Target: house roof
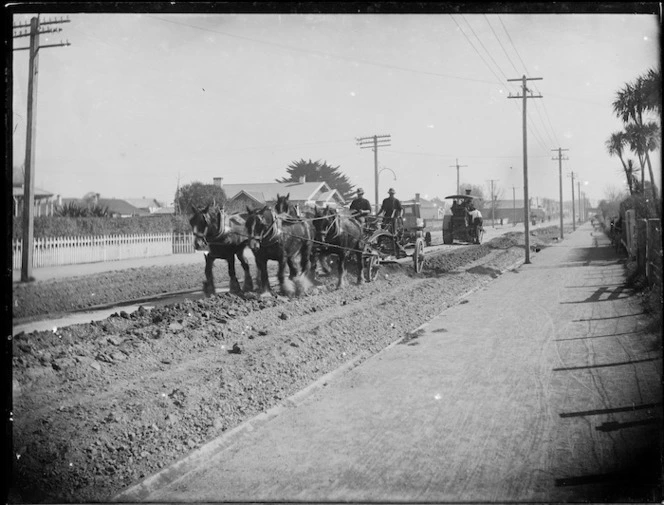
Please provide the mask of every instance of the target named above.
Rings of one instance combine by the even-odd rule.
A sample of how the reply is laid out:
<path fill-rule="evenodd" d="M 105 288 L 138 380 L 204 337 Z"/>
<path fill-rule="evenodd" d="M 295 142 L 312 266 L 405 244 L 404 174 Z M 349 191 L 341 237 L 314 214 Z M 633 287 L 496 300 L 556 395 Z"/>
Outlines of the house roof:
<path fill-rule="evenodd" d="M 175 214 L 175 208 L 173 207 L 161 207 L 156 209 L 153 213 L 154 214 Z"/>
<path fill-rule="evenodd" d="M 232 197 L 232 199 L 236 199 L 241 195 L 245 195 L 250 199 L 261 205 L 265 204 L 266 200 L 262 192 L 258 192 L 241 190 Z"/>
<path fill-rule="evenodd" d="M 116 213 L 124 215 L 149 215 L 149 212 L 136 207 L 132 205 L 123 199 L 106 199 L 100 198 L 98 204 L 103 207 L 108 207 L 109 212 Z"/>
<path fill-rule="evenodd" d="M 438 206 L 431 200 L 430 200 L 420 197 L 419 201 L 421 209 L 422 208 L 433 208 Z M 413 204 L 417 202 L 417 200 L 415 199 L 408 199 L 410 200 L 405 200 L 400 203 L 404 204 Z"/>
<path fill-rule="evenodd" d="M 151 207 L 161 207 L 158 202 L 154 199 L 148 198 L 124 198 L 123 200 L 133 206 L 138 208 L 147 209 Z"/>
<path fill-rule="evenodd" d="M 228 199 L 231 199 L 241 191 L 243 191 L 256 199 L 265 202 L 277 201 L 277 194 L 282 195 L 289 195 L 289 201 L 307 201 L 314 200 L 318 193 L 323 192 L 329 192 L 331 188 L 324 182 L 307 182 L 301 183 L 297 182 L 281 183 L 273 182 L 275 183 L 224 184 L 223 189 Z"/>
<path fill-rule="evenodd" d="M 326 202 L 335 201 L 341 203 L 345 202 L 340 193 L 335 189 L 329 191 L 321 193 L 316 197 L 316 202 Z"/>
<path fill-rule="evenodd" d="M 43 190 L 39 188 L 35 187 L 34 190 L 34 198 L 48 198 L 53 196 L 53 193 Z M 22 184 L 21 186 L 13 186 L 12 191 L 14 197 L 23 197 L 24 193 Z"/>

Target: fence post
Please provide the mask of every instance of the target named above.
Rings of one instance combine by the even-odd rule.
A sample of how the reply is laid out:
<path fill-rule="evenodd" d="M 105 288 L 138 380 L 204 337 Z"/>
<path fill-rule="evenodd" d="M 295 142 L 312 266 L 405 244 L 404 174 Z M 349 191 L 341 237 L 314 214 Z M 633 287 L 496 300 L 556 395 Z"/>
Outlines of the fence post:
<path fill-rule="evenodd" d="M 646 276 L 648 284 L 652 286 L 655 282 L 655 276 L 661 277 L 662 241 L 661 226 L 660 219 L 648 219 L 647 224 L 647 234 L 648 240 L 647 244 L 646 267 Z"/>
<path fill-rule="evenodd" d="M 638 219 L 636 225 L 637 223 L 637 249 L 636 253 L 637 267 L 638 272 L 644 274 L 646 273 L 646 255 L 647 249 L 646 245 L 647 237 L 647 219 Z"/>

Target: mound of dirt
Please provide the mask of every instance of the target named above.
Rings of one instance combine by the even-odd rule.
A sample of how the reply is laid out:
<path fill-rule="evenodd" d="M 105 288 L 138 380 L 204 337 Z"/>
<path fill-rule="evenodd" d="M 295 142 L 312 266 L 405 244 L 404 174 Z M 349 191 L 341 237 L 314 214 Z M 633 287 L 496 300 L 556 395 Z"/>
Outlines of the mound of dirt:
<path fill-rule="evenodd" d="M 323 375 L 356 358 L 362 360 L 404 336 L 457 301 L 461 295 L 490 281 L 523 257 L 523 247 L 498 247 L 492 242 L 486 245 L 462 247 L 451 253 L 427 256 L 424 274 L 416 274 L 410 265 L 381 265 L 377 281 L 357 286 L 349 272 L 347 288 L 335 290 L 336 279 L 332 277 L 306 295 L 298 298 L 221 295 L 128 314 L 121 311 L 103 321 L 15 336 L 13 346 L 14 471 L 10 501 L 20 503 L 110 501 L 118 492 L 182 458 L 211 439 L 279 403 Z M 22 289 L 19 301 L 24 307 L 46 303 L 47 293 L 58 293 L 57 309 L 82 306 L 87 293 L 104 291 L 107 300 L 123 299 L 133 292 L 149 293 L 178 286 L 201 287 L 202 268 L 193 275 L 167 268 L 113 273 L 84 279 L 35 284 L 39 296 Z"/>

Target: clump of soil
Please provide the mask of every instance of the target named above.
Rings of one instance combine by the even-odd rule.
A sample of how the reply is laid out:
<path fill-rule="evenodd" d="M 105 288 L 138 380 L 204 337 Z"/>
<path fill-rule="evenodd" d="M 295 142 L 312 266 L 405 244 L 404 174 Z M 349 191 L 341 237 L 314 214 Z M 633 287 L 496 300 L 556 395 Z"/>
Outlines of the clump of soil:
<path fill-rule="evenodd" d="M 109 501 L 119 492 L 180 459 L 213 438 L 277 404 L 321 376 L 356 358 L 361 360 L 382 349 L 457 302 L 461 295 L 486 283 L 523 258 L 523 248 L 518 247 L 517 235 L 480 246 L 460 247 L 448 253 L 427 256 L 423 274 L 415 274 L 411 265 L 381 265 L 377 281 L 356 286 L 352 272 L 348 274 L 349 287 L 336 291 L 336 276 L 326 278 L 323 285 L 298 298 L 219 295 L 148 310 L 142 308 L 131 314 L 120 311 L 104 321 L 15 336 L 13 344 L 14 469 L 10 501 L 35 503 Z M 57 309 L 82 306 L 82 286 L 97 293 L 102 285 L 108 299 L 124 299 L 130 291 L 153 292 L 186 285 L 184 269 L 150 268 L 51 283 L 37 283 L 39 295 L 23 289 L 20 300 L 24 307 L 45 304 L 44 293 L 56 292 L 61 299 Z M 186 280 L 201 286 L 202 270 Z"/>

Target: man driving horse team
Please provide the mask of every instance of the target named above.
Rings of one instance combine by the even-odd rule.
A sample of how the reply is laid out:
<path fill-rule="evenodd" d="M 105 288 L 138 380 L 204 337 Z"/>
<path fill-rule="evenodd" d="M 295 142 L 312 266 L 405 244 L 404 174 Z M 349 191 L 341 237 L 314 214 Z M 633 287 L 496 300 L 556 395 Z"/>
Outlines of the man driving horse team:
<path fill-rule="evenodd" d="M 350 210 L 353 217 L 363 226 L 365 222 L 365 217 L 371 213 L 371 205 L 369 201 L 363 197 L 364 193 L 363 188 L 358 188 L 357 192 L 357 196 L 352 202 L 350 206 Z"/>
<path fill-rule="evenodd" d="M 402 207 L 400 201 L 395 198 L 395 190 L 391 187 L 388 191 L 389 196 L 382 201 L 381 207 L 376 216 L 384 215 L 381 228 L 394 230 L 395 219 L 402 216 Z"/>

